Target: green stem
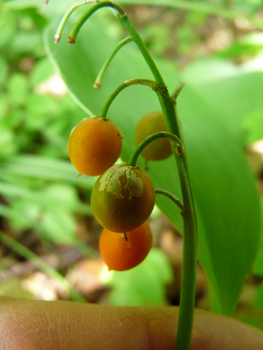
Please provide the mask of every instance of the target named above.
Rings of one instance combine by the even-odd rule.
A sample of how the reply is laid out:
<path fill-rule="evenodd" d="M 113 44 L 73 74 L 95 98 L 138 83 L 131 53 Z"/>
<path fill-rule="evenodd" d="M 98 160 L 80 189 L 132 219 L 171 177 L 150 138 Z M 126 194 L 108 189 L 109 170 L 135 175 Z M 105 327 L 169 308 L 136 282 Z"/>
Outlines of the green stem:
<path fill-rule="evenodd" d="M 118 94 L 124 89 L 130 86 L 135 85 L 143 85 L 148 86 L 154 90 L 156 90 L 157 89 L 156 84 L 156 82 L 151 80 L 146 79 L 142 79 L 138 78 L 139 79 L 132 79 L 127 81 L 123 83 L 114 90 L 114 91 L 109 97 L 106 101 L 101 111 L 100 117 L 105 118 L 106 118 L 106 115 L 111 104 Z"/>
<path fill-rule="evenodd" d="M 99 87 L 100 89 L 101 85 L 102 78 L 107 68 L 114 57 L 119 50 L 125 45 L 133 41 L 134 40 L 130 37 L 129 37 L 125 39 L 118 44 L 105 62 L 102 67 L 96 79 L 93 87 L 98 89 Z"/>
<path fill-rule="evenodd" d="M 138 158 L 141 153 L 146 146 L 155 140 L 161 138 L 165 138 L 169 140 L 175 147 L 176 151 L 177 154 L 181 154 L 184 153 L 184 149 L 180 139 L 175 135 L 169 132 L 164 131 L 160 131 L 149 136 L 142 141 L 135 150 L 133 154 L 131 156 L 128 162 L 128 165 L 133 166 L 135 166 Z"/>
<path fill-rule="evenodd" d="M 178 206 L 181 211 L 183 211 L 184 207 L 184 206 L 180 199 L 173 194 L 168 191 L 167 191 L 163 189 L 155 189 L 155 193 L 157 194 L 161 194 L 164 195 L 170 199 Z"/>
<path fill-rule="evenodd" d="M 76 9 L 81 6 L 87 4 L 91 3 L 95 3 L 96 0 L 89 0 L 91 1 L 86 1 L 82 3 L 73 5 L 66 13 L 63 17 L 60 23 L 56 33 L 55 36 L 55 43 L 58 43 L 61 37 L 63 29 L 65 25 L 65 24 L 70 16 L 75 10 Z M 49 1 L 46 1 L 46 5 L 47 3 Z"/>
<path fill-rule="evenodd" d="M 181 287 L 180 306 L 177 333 L 176 350 L 188 350 L 190 346 L 195 300 L 196 261 L 197 258 L 196 253 L 197 230 L 194 204 L 187 160 L 185 152 L 179 155 L 175 154 L 175 157 L 180 180 L 182 194 L 184 206 L 183 214 L 184 232 L 183 259 Z M 166 122 L 168 131 L 178 136 L 183 144 L 183 138 L 181 134 L 179 121 L 173 99 L 169 95 L 167 89 L 158 69 L 140 36 L 126 15 L 116 15 L 120 22 L 122 23 L 137 45 L 151 70 L 154 77 L 159 88 L 157 92 L 159 100 Z"/>
<path fill-rule="evenodd" d="M 89 18 L 93 13 L 100 9 L 104 7 L 108 7 L 113 9 L 117 11 L 120 16 L 123 16 L 125 13 L 122 7 L 110 1 L 102 1 L 94 5 L 82 16 L 80 18 L 76 23 L 69 35 L 68 38 L 68 42 L 71 43 L 75 43 L 77 34 L 82 26 Z"/>
<path fill-rule="evenodd" d="M 38 268 L 51 278 L 56 279 L 71 296 L 73 300 L 82 302 L 86 302 L 88 301 L 84 298 L 76 291 L 71 287 L 69 283 L 64 277 L 51 267 L 43 260 L 27 248 L 12 238 L 1 231 L 0 232 L 0 241 L 8 247 L 24 258 L 32 263 Z"/>
<path fill-rule="evenodd" d="M 145 60 L 152 72 L 156 81 L 157 85 L 161 87 L 166 88 L 166 86 L 162 77 L 158 69 L 149 52 L 139 34 L 130 21 L 126 13 L 122 15 L 120 14 L 115 15 L 120 22 L 126 29 L 137 45 L 143 56 Z"/>

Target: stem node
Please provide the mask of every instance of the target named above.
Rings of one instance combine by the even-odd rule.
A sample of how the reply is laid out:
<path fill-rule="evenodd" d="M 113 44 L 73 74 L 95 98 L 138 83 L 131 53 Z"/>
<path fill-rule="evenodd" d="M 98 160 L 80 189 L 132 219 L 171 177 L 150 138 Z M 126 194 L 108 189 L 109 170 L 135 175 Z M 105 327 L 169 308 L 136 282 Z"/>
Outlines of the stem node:
<path fill-rule="evenodd" d="M 68 38 L 67 42 L 71 44 L 75 44 L 76 42 L 75 38 L 74 38 L 70 36 L 68 36 Z"/>
<path fill-rule="evenodd" d="M 169 98 L 168 97 L 168 90 L 166 86 L 157 86 L 156 85 L 155 90 L 160 92 L 165 99 Z"/>

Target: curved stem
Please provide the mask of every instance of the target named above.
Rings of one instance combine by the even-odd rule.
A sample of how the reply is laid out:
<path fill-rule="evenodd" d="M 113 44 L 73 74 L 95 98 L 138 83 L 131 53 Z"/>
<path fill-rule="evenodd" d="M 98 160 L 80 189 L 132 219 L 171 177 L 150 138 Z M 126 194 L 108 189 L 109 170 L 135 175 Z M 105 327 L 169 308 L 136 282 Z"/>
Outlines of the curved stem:
<path fill-rule="evenodd" d="M 155 189 L 155 193 L 157 194 L 161 194 L 164 195 L 170 199 L 178 206 L 181 211 L 183 211 L 184 206 L 183 204 L 178 197 L 177 197 L 168 191 L 163 189 Z"/>
<path fill-rule="evenodd" d="M 176 163 L 179 175 L 184 207 L 183 213 L 184 233 L 183 259 L 181 287 L 180 306 L 177 333 L 176 350 L 188 350 L 190 347 L 195 301 L 196 260 L 197 260 L 196 248 L 197 236 L 197 231 L 195 211 L 192 191 L 186 154 L 183 153 L 179 155 L 175 154 Z M 183 144 L 183 139 L 174 101 L 169 95 L 167 89 L 158 69 L 140 36 L 126 15 L 122 16 L 116 15 L 116 16 L 129 33 L 140 50 L 144 58 L 152 72 L 158 86 L 157 93 L 167 126 L 168 131 L 178 136 Z"/>
<path fill-rule="evenodd" d="M 158 86 L 166 88 L 165 82 L 164 81 L 158 69 L 149 52 L 139 34 L 130 21 L 127 15 L 126 14 L 121 16 L 118 13 L 116 16 L 117 18 L 126 29 L 137 45 L 143 56 L 147 64 L 151 70 Z"/>
<path fill-rule="evenodd" d="M 153 75 L 157 85 L 158 86 L 157 93 L 167 126 L 168 130 L 169 131 L 175 134 L 181 138 L 178 122 L 176 118 L 173 100 L 170 97 L 167 88 L 163 79 L 156 65 L 144 43 L 139 34 L 130 21 L 126 14 L 121 16 L 118 14 L 115 15 L 120 22 L 126 29 L 141 52 L 143 56 Z"/>
<path fill-rule="evenodd" d="M 165 138 L 167 139 L 175 146 L 176 152 L 178 155 L 184 153 L 184 149 L 182 144 L 179 138 L 175 135 L 169 132 L 164 131 L 160 131 L 149 136 L 142 141 L 135 150 L 128 162 L 128 165 L 133 166 L 135 166 L 138 158 L 141 153 L 146 146 L 150 143 L 157 139 L 161 138 Z"/>
<path fill-rule="evenodd" d="M 106 118 L 106 115 L 109 108 L 111 104 L 116 97 L 121 91 L 127 87 L 132 85 L 136 85 L 141 84 L 139 85 L 144 85 L 148 86 L 154 90 L 156 90 L 157 89 L 156 84 L 156 82 L 151 80 L 145 79 L 132 79 L 123 83 L 117 88 L 114 91 L 109 97 L 106 101 L 103 107 L 100 115 L 102 118 Z"/>
<path fill-rule="evenodd" d="M 102 78 L 107 68 L 117 52 L 125 45 L 131 42 L 133 42 L 133 40 L 130 36 L 119 43 L 112 52 L 103 65 L 96 79 L 93 87 L 98 89 L 99 87 L 100 89 L 101 85 Z"/>
<path fill-rule="evenodd" d="M 109 7 L 117 11 L 117 12 L 120 17 L 125 15 L 123 8 L 115 3 L 108 1 L 105 0 L 95 4 L 82 16 L 80 18 L 76 23 L 69 35 L 68 38 L 68 42 L 71 43 L 75 43 L 77 34 L 82 26 L 88 19 L 92 14 L 101 8 L 105 7 Z"/>
<path fill-rule="evenodd" d="M 61 37 L 63 29 L 64 29 L 65 24 L 70 16 L 75 10 L 77 8 L 83 5 L 90 3 L 94 3 L 97 1 L 95 0 L 91 0 L 89 1 L 85 1 L 82 3 L 73 5 L 66 13 L 63 17 L 60 23 L 56 33 L 55 36 L 55 43 L 58 43 Z M 46 5 L 48 2 L 48 0 L 46 0 Z"/>

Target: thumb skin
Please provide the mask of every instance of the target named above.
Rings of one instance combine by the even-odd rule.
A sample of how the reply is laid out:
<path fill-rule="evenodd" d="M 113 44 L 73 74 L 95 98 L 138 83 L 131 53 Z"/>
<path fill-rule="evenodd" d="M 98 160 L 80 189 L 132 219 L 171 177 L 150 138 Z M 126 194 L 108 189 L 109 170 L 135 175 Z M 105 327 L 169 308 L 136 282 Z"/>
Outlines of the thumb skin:
<path fill-rule="evenodd" d="M 67 301 L 58 301 L 52 302 L 19 300 L 4 297 L 0 297 L 0 349 L 11 350 L 53 350 L 57 349 L 76 350 L 113 350 L 118 349 L 135 350 L 166 350 L 175 349 L 178 314 L 178 307 L 119 307 L 85 304 Z M 257 329 L 227 317 L 196 309 L 195 314 L 191 345 L 191 350 L 263 350 L 263 332 Z"/>

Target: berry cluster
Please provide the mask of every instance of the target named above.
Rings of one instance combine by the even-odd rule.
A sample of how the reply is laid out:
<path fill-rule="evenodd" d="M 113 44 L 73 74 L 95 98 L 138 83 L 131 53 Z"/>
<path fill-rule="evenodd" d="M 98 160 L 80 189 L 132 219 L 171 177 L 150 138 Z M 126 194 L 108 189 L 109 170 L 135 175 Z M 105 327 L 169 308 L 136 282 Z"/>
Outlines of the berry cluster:
<path fill-rule="evenodd" d="M 131 269 L 141 263 L 147 255 L 152 245 L 152 237 L 150 228 L 147 222 L 155 203 L 155 190 L 151 179 L 147 172 L 137 165 L 132 167 L 126 163 L 114 164 L 121 154 L 122 142 L 122 135 L 116 126 L 108 119 L 96 116 L 82 120 L 72 131 L 68 143 L 68 151 L 71 162 L 80 173 L 90 176 L 99 176 L 94 185 L 91 198 L 91 205 L 94 216 L 104 228 L 100 237 L 99 246 L 101 255 L 109 269 L 120 271 Z M 135 133 L 135 140 L 136 146 L 148 136 L 159 131 L 167 131 L 162 112 L 155 111 L 144 116 L 138 124 Z M 155 140 L 147 146 L 141 154 L 147 160 L 157 160 L 164 159 L 171 155 L 172 151 L 169 141 L 165 140 Z"/>

